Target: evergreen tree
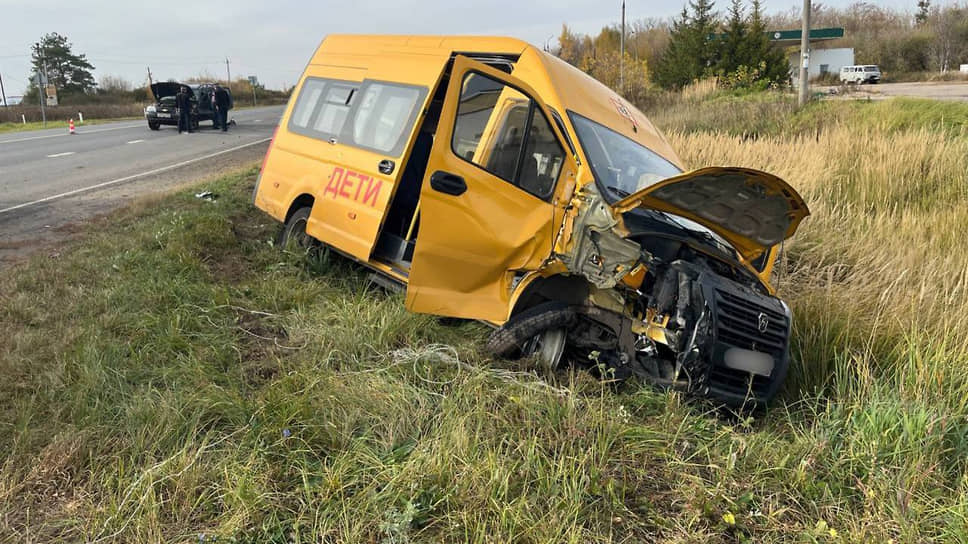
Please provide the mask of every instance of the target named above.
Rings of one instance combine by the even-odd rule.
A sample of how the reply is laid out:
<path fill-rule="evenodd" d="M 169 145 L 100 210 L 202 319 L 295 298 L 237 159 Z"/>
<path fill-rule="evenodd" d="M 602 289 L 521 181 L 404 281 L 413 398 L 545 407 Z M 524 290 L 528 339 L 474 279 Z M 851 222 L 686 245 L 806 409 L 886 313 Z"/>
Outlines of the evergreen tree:
<path fill-rule="evenodd" d="M 45 65 L 49 83 L 55 85 L 59 95 L 67 95 L 87 93 L 97 87 L 92 71 L 95 67 L 87 61 L 85 54 L 77 55 L 72 52 L 72 46 L 65 37 L 56 33 L 49 33 L 32 46 L 32 64 L 31 87 L 27 95 L 36 96 L 37 88 L 33 82 L 36 75 L 45 73 Z"/>
<path fill-rule="evenodd" d="M 790 64 L 783 50 L 771 43 L 763 16 L 761 0 L 752 0 L 752 6 L 748 27 L 748 43 L 747 47 L 751 65 L 757 68 L 760 72 L 759 77 L 769 83 L 781 85 L 786 84 L 790 78 Z"/>
<path fill-rule="evenodd" d="M 927 22 L 928 18 L 930 14 L 930 0 L 918 0 L 917 4 L 918 8 L 918 12 L 916 13 L 915 18 L 916 23 L 920 26 Z"/>
<path fill-rule="evenodd" d="M 719 44 L 719 56 L 716 66 L 716 74 L 727 74 L 735 72 L 742 66 L 749 66 L 751 59 L 750 40 L 749 31 L 743 9 L 742 0 L 732 0 L 726 25 Z"/>
<path fill-rule="evenodd" d="M 713 11 L 713 0 L 690 0 L 688 5 L 674 21 L 667 48 L 656 64 L 654 72 L 654 79 L 657 84 L 666 88 L 681 88 L 694 80 L 711 74 L 714 70 L 714 63 L 717 59 L 718 43 L 711 38 L 717 27 L 716 15 Z"/>

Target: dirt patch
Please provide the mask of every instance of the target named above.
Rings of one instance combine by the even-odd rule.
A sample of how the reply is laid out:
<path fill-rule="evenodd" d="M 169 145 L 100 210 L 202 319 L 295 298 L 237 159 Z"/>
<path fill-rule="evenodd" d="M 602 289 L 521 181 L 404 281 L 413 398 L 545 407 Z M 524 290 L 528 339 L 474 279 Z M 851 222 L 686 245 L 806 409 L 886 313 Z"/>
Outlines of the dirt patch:
<path fill-rule="evenodd" d="M 242 335 L 239 342 L 242 362 L 241 370 L 247 385 L 257 387 L 274 379 L 281 371 L 280 361 L 302 347 L 290 345 L 289 335 L 285 328 L 272 322 L 274 315 L 263 312 L 235 308 L 237 313 L 236 324 Z"/>

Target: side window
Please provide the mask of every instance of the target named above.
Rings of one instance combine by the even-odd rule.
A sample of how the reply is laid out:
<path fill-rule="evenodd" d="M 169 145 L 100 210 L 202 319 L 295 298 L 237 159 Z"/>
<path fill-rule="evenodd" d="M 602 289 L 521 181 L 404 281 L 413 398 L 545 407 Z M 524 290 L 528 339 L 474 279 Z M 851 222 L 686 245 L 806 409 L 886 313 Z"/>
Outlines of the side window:
<path fill-rule="evenodd" d="M 536 108 L 533 117 L 524 151 L 523 160 L 518 185 L 532 194 L 544 196 L 551 195 L 564 161 L 564 153 L 554 134 L 548 121 L 540 110 Z"/>
<path fill-rule="evenodd" d="M 516 89 L 482 74 L 470 73 L 464 77 L 451 145 L 454 153 L 466 160 L 542 199 L 547 199 L 551 194 L 564 160 L 564 151 L 554 134 L 549 122 L 531 98 Z"/>
<path fill-rule="evenodd" d="M 290 126 L 306 129 L 319 101 L 320 97 L 325 86 L 325 81 L 318 79 L 307 79 L 304 84 L 297 99 L 297 101 L 290 119 Z"/>
<path fill-rule="evenodd" d="M 356 90 L 353 86 L 333 83 L 326 90 L 321 109 L 317 115 L 313 128 L 317 132 L 334 136 L 340 134 L 349 113 L 351 101 Z"/>
<path fill-rule="evenodd" d="M 406 137 L 413 126 L 427 92 L 426 87 L 420 87 L 366 80 L 362 83 L 307 77 L 297 98 L 288 126 L 291 131 L 309 137 L 338 142 L 394 156 L 400 155 L 406 142 Z"/>
<path fill-rule="evenodd" d="M 373 82 L 366 82 L 360 94 L 359 107 L 352 128 L 352 142 L 359 146 L 395 156 L 400 154 L 405 143 L 405 136 L 413 125 L 426 92 L 424 88 Z"/>

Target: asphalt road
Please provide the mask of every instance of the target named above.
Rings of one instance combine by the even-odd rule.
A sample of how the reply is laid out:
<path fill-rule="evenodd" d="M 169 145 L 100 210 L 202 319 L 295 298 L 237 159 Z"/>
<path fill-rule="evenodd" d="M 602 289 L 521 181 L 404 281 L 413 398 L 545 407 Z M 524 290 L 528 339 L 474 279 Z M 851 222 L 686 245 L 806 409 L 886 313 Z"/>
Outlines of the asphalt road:
<path fill-rule="evenodd" d="M 968 101 L 968 82 L 959 81 L 955 82 L 916 82 L 894 83 L 883 83 L 872 85 L 851 85 L 850 92 L 844 98 L 882 99 L 893 97 L 911 97 L 943 100 Z M 818 91 L 827 93 L 840 90 L 838 87 L 816 87 Z"/>
<path fill-rule="evenodd" d="M 28 253 L 32 249 L 63 237 L 55 233 L 67 226 L 101 214 L 136 198 L 168 190 L 258 160 L 263 156 L 283 110 L 280 106 L 232 111 L 229 117 L 237 122 L 227 133 L 213 130 L 209 122 L 204 122 L 197 133 L 179 135 L 176 128 L 164 126 L 158 131 L 149 130 L 144 120 L 120 122 L 77 127 L 73 136 L 63 129 L 0 134 L 0 262 Z"/>

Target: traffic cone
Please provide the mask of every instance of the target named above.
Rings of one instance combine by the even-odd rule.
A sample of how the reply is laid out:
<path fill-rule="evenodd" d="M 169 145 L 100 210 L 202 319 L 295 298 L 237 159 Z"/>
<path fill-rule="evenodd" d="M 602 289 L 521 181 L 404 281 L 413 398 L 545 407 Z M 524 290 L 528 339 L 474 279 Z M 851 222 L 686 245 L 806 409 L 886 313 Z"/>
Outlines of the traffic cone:
<path fill-rule="evenodd" d="M 74 135 L 75 133 L 75 128 L 73 119 L 70 119 L 69 122 L 69 133 L 70 135 Z"/>

